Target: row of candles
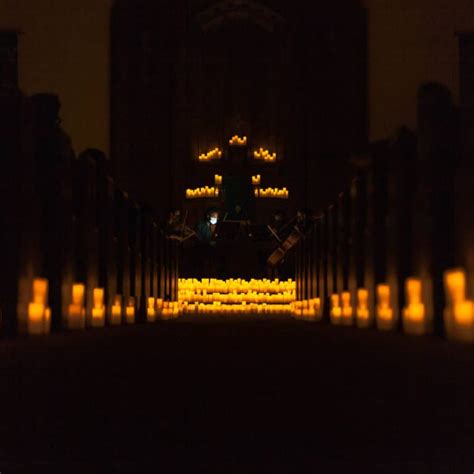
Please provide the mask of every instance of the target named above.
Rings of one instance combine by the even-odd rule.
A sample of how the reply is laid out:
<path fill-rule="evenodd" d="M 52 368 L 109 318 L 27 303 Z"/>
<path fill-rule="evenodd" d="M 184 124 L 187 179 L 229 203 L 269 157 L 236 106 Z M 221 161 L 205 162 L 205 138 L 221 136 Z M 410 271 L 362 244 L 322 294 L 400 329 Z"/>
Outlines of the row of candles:
<path fill-rule="evenodd" d="M 229 145 L 232 146 L 246 146 L 247 144 L 247 138 L 246 136 L 240 137 L 238 135 L 234 135 L 230 140 L 229 138 Z"/>
<path fill-rule="evenodd" d="M 194 279 L 179 279 L 179 291 L 190 291 L 206 295 L 214 293 L 226 294 L 237 293 L 264 293 L 277 294 L 285 292 L 290 292 L 294 294 L 296 290 L 296 282 L 291 279 L 281 281 L 277 278 L 272 280 L 268 279 L 252 279 L 248 280 L 239 278 L 230 278 L 225 280 L 213 278 Z"/>
<path fill-rule="evenodd" d="M 94 288 L 92 292 L 92 306 L 89 313 L 86 309 L 85 299 L 86 295 L 86 286 L 81 283 L 74 283 L 71 289 L 71 302 L 67 308 L 65 319 L 67 329 L 83 329 L 87 326 L 94 327 L 104 327 L 107 319 L 109 325 L 115 326 L 124 323 L 135 324 L 137 306 L 135 297 L 130 296 L 124 306 L 122 295 L 116 295 L 108 311 L 104 300 L 105 292 L 103 288 Z M 34 335 L 49 334 L 51 325 L 51 311 L 48 305 L 48 279 L 38 278 L 33 280 L 32 300 L 28 306 L 26 326 L 27 333 Z M 161 298 L 149 297 L 147 301 L 146 317 L 148 322 L 154 322 L 157 318 L 166 319 L 180 316 L 180 306 L 178 302 L 165 301 Z"/>
<path fill-rule="evenodd" d="M 290 304 L 280 304 L 252 303 L 248 304 L 245 302 L 234 304 L 227 304 L 214 301 L 213 303 L 182 302 L 182 312 L 185 314 L 219 314 L 223 315 L 248 314 L 290 314 Z"/>
<path fill-rule="evenodd" d="M 254 292 L 250 292 L 240 293 L 236 292 L 230 293 L 204 293 L 180 290 L 179 301 L 183 301 L 195 303 L 213 303 L 217 302 L 223 304 L 277 304 L 288 304 L 296 298 L 294 292 L 287 291 L 275 294 Z"/>
<path fill-rule="evenodd" d="M 217 147 L 208 152 L 200 154 L 198 158 L 200 162 L 201 161 L 208 161 L 217 160 L 221 158 L 222 156 L 222 151 Z"/>
<path fill-rule="evenodd" d="M 259 150 L 255 150 L 253 154 L 254 158 L 258 160 L 261 160 L 267 162 L 275 162 L 277 156 L 275 152 L 274 153 L 270 153 L 270 151 L 262 148 L 259 148 Z"/>
<path fill-rule="evenodd" d="M 183 305 L 183 313 L 216 314 L 214 313 L 229 314 L 290 314 L 290 304 L 295 300 L 296 284 L 292 279 L 286 281 L 263 279 L 230 279 L 226 280 L 214 279 L 179 279 L 178 301 Z"/>
<path fill-rule="evenodd" d="M 286 187 L 280 188 L 273 188 L 269 187 L 265 189 L 258 188 L 254 189 L 254 193 L 255 197 L 260 198 L 269 198 L 288 199 L 289 195 L 289 191 Z"/>
<path fill-rule="evenodd" d="M 296 282 L 290 279 L 285 281 L 274 280 L 214 279 L 179 279 L 179 301 L 171 302 L 152 297 L 147 298 L 147 321 L 152 322 L 158 318 L 165 319 L 177 318 L 181 313 L 263 314 L 292 313 L 295 318 L 317 320 L 322 317 L 321 299 L 316 298 L 295 302 Z M 379 284 L 376 288 L 375 314 L 372 314 L 368 289 L 358 288 L 354 302 L 352 293 L 332 294 L 330 300 L 330 319 L 333 324 L 352 325 L 355 321 L 358 327 L 370 327 L 375 319 L 378 329 L 393 330 L 397 323 L 397 315 L 391 304 L 391 293 L 389 284 Z M 68 306 L 66 320 L 68 329 L 82 329 L 86 326 L 104 327 L 108 315 L 109 325 L 134 324 L 136 315 L 136 301 L 134 297 L 129 297 L 125 306 L 121 295 L 116 295 L 108 313 L 104 298 L 104 288 L 94 288 L 92 292 L 92 307 L 88 315 L 85 307 L 86 286 L 80 282 L 72 285 L 71 302 Z M 460 268 L 445 271 L 444 280 L 447 303 L 444 312 L 444 320 L 448 336 L 474 342 L 474 301 L 466 298 L 466 272 Z M 432 319 L 423 302 L 423 287 L 421 279 L 409 278 L 405 281 L 406 305 L 401 311 L 404 331 L 414 334 L 425 334 L 431 331 Z M 36 335 L 50 333 L 51 311 L 48 305 L 48 283 L 46 279 L 38 278 L 33 281 L 32 301 L 28 304 L 27 333 Z"/>
<path fill-rule="evenodd" d="M 369 299 L 369 290 L 360 287 L 356 292 L 354 301 L 351 292 L 345 292 L 330 295 L 330 319 L 333 324 L 351 325 L 355 322 L 357 326 L 362 328 L 372 326 L 374 319 L 378 329 L 391 330 L 395 328 L 398 323 L 398 317 L 391 303 L 391 295 L 390 286 L 384 283 L 376 286 L 376 302 L 373 314 L 371 314 Z M 474 301 L 466 298 L 466 272 L 461 269 L 451 269 L 445 272 L 444 280 L 446 299 L 447 303 L 444 312 L 444 320 L 447 333 L 449 337 L 470 341 L 474 341 Z M 423 285 L 420 279 L 414 277 L 406 279 L 405 284 L 406 305 L 401 312 L 402 322 L 405 332 L 412 334 L 426 334 L 432 331 L 433 319 L 423 302 Z M 321 302 L 319 297 L 310 300 L 296 301 L 291 304 L 291 311 L 295 318 L 319 320 L 322 316 Z"/>
<path fill-rule="evenodd" d="M 259 148 L 258 150 L 254 150 L 253 155 L 254 159 L 266 162 L 275 162 L 277 157 L 276 152 L 271 153 L 268 149 Z M 202 162 L 207 162 L 221 159 L 223 155 L 222 150 L 218 147 L 217 147 L 205 153 L 201 153 L 198 157 L 198 160 Z M 234 135 L 229 141 L 229 146 L 247 146 L 247 136 L 239 137 L 238 135 Z"/>
<path fill-rule="evenodd" d="M 190 188 L 186 189 L 186 199 L 207 198 L 212 198 L 219 197 L 220 192 L 218 187 L 210 186 L 199 187 L 201 188 L 190 189 Z"/>

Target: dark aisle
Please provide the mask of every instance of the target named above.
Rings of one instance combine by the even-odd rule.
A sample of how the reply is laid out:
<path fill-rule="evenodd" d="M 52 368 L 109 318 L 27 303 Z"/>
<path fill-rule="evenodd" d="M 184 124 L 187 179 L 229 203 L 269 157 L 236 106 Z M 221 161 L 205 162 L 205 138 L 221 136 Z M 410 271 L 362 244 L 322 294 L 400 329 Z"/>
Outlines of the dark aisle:
<path fill-rule="evenodd" d="M 203 320 L 182 319 L 174 322 L 51 336 L 45 339 L 6 341 L 0 345 L 0 357 L 2 397 L 0 467 L 2 474 L 13 472 L 168 473 L 304 473 L 308 472 L 395 473 L 471 473 L 474 468 L 474 348 L 431 339 L 298 322 L 288 319 L 236 319 L 216 318 Z"/>

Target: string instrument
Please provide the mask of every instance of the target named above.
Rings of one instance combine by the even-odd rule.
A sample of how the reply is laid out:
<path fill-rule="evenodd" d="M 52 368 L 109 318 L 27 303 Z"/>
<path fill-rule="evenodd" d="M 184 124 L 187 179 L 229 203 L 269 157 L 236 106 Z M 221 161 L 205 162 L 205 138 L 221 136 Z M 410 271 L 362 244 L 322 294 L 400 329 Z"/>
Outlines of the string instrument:
<path fill-rule="evenodd" d="M 167 236 L 168 239 L 176 240 L 180 242 L 183 242 L 187 240 L 192 237 L 197 235 L 195 231 L 189 227 L 187 226 L 180 226 L 179 230 L 180 231 L 176 233 L 172 233 L 168 235 Z"/>
<path fill-rule="evenodd" d="M 188 212 L 187 210 L 182 224 L 176 223 L 175 228 L 176 232 L 172 232 L 166 236 L 167 238 L 181 242 L 183 242 L 194 236 L 197 236 L 196 232 L 188 226 L 186 225 L 186 221 Z"/>
<path fill-rule="evenodd" d="M 285 256 L 289 250 L 295 246 L 299 242 L 303 235 L 298 228 L 294 228 L 288 236 L 274 252 L 269 256 L 267 260 L 267 265 L 274 266 L 278 265 Z"/>

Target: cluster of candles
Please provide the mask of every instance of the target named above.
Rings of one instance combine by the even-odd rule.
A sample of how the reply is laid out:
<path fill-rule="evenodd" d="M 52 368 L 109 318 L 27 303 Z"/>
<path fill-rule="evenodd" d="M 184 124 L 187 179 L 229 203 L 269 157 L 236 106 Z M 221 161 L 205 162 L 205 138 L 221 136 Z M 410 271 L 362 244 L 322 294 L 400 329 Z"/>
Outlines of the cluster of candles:
<path fill-rule="evenodd" d="M 37 335 L 47 334 L 50 332 L 51 318 L 51 311 L 48 305 L 48 280 L 39 278 L 33 280 L 33 293 L 32 302 L 28 304 L 27 327 L 27 333 Z"/>
<path fill-rule="evenodd" d="M 289 195 L 289 191 L 286 187 L 280 188 L 282 189 L 276 188 L 272 188 L 270 187 L 265 189 L 261 189 L 259 188 L 254 190 L 254 193 L 255 197 L 260 198 L 271 198 L 288 199 Z"/>
<path fill-rule="evenodd" d="M 296 301 L 291 304 L 291 314 L 297 319 L 301 319 L 318 320 L 322 317 L 321 308 L 321 303 L 320 298 L 312 298 L 312 299 Z"/>
<path fill-rule="evenodd" d="M 250 280 L 236 279 L 221 280 L 217 279 L 179 279 L 178 301 L 183 305 L 183 312 L 202 313 L 228 313 L 232 314 L 247 313 L 270 314 L 290 312 L 290 305 L 295 299 L 296 283 L 290 279 L 286 281 L 272 280 L 265 279 L 261 280 L 254 279 Z"/>
<path fill-rule="evenodd" d="M 219 195 L 219 190 L 217 187 L 211 186 L 213 187 L 206 186 L 194 189 L 189 189 L 191 188 L 186 189 L 186 199 L 205 198 L 211 198 L 218 197 Z"/>
<path fill-rule="evenodd" d="M 211 150 L 207 153 L 200 154 L 198 158 L 199 158 L 199 161 L 208 161 L 217 160 L 221 158 L 222 156 L 222 151 L 218 148 L 217 147 L 212 150 Z"/>
<path fill-rule="evenodd" d="M 110 305 L 108 313 L 104 299 L 105 293 L 104 288 L 94 288 L 92 292 L 92 304 L 89 311 L 85 304 L 86 296 L 86 286 L 82 283 L 73 283 L 72 288 L 71 302 L 68 306 L 65 318 L 66 328 L 72 330 L 83 329 L 87 326 L 94 327 L 105 327 L 107 317 L 109 326 L 117 326 L 123 323 L 134 324 L 136 320 L 136 298 L 132 296 L 127 299 L 126 305 L 123 304 L 123 299 L 122 295 L 116 295 Z M 27 334 L 34 335 L 50 334 L 51 324 L 51 311 L 48 305 L 48 280 L 43 278 L 35 278 L 33 282 L 33 291 L 32 302 L 28 304 L 26 327 Z M 177 301 L 165 301 L 161 298 L 148 297 L 147 301 L 146 318 L 148 322 L 153 322 L 159 319 L 170 319 L 178 317 L 182 312 L 182 305 Z"/>
<path fill-rule="evenodd" d="M 391 289 L 387 283 L 377 284 L 375 294 L 376 298 L 374 314 L 370 314 L 369 291 L 364 288 L 357 289 L 354 307 L 351 292 L 346 291 L 339 294 L 331 294 L 330 299 L 330 308 L 329 312 L 331 323 L 338 325 L 351 325 L 355 322 L 358 327 L 370 327 L 375 317 L 378 329 L 389 330 L 396 328 L 398 320 L 397 314 L 391 303 Z M 453 338 L 474 341 L 474 301 L 466 298 L 466 275 L 463 269 L 455 269 L 446 271 L 444 278 L 447 304 L 444 311 L 444 317 L 448 335 Z M 426 334 L 431 332 L 433 321 L 423 302 L 423 286 L 420 278 L 410 277 L 405 280 L 405 305 L 401 310 L 401 314 L 404 331 L 411 334 Z M 306 319 L 320 319 L 322 315 L 320 298 L 309 299 L 292 303 L 292 313 L 295 318 Z"/>
<path fill-rule="evenodd" d="M 265 150 L 262 148 L 258 149 L 260 150 L 255 150 L 253 154 L 255 159 L 260 160 L 262 160 L 268 162 L 275 162 L 277 157 L 276 153 L 270 154 L 269 150 Z"/>
<path fill-rule="evenodd" d="M 474 341 L 474 301 L 466 298 L 466 274 L 464 270 L 460 269 L 453 269 L 445 272 L 444 281 L 447 299 L 447 304 L 444 311 L 444 320 L 448 336 L 468 341 Z"/>
<path fill-rule="evenodd" d="M 289 313 L 299 319 L 318 320 L 323 316 L 320 297 L 296 302 L 296 282 L 290 279 L 286 281 L 263 279 L 230 279 L 226 280 L 212 279 L 179 279 L 178 301 L 165 301 L 161 298 L 148 297 L 147 302 L 146 317 L 148 322 L 154 322 L 157 318 L 166 319 L 178 318 L 181 313 L 218 314 L 276 314 Z M 370 327 L 375 316 L 378 329 L 394 329 L 397 322 L 396 312 L 391 304 L 390 285 L 383 283 L 376 286 L 375 315 L 371 314 L 368 289 L 362 288 L 357 289 L 354 306 L 350 291 L 330 295 L 330 319 L 333 324 L 351 325 L 355 321 L 358 327 Z M 466 272 L 460 268 L 445 271 L 444 279 L 447 302 L 444 312 L 445 325 L 449 337 L 470 341 L 474 341 L 474 301 L 466 298 Z M 68 329 L 83 329 L 87 324 L 93 327 L 104 327 L 107 314 L 103 288 L 94 288 L 92 292 L 92 306 L 89 313 L 85 306 L 86 286 L 82 283 L 73 283 L 71 299 L 66 315 L 66 321 Z M 431 331 L 432 321 L 423 302 L 422 280 L 411 277 L 405 281 L 406 304 L 401 313 L 405 332 L 415 334 L 425 334 Z M 51 311 L 48 305 L 48 279 L 38 278 L 33 280 L 32 302 L 28 304 L 26 327 L 28 334 L 37 335 L 50 333 Z M 131 295 L 124 306 L 122 295 L 116 295 L 110 307 L 108 325 L 134 324 L 136 315 L 136 299 Z"/>
<path fill-rule="evenodd" d="M 246 136 L 240 137 L 238 135 L 234 135 L 229 141 L 229 145 L 234 146 L 243 146 L 247 145 L 247 138 Z"/>
<path fill-rule="evenodd" d="M 81 329 L 85 328 L 86 319 L 85 300 L 85 285 L 81 283 L 76 283 L 72 285 L 72 295 L 71 302 L 68 307 L 67 318 L 67 329 Z"/>
<path fill-rule="evenodd" d="M 251 177 L 251 179 L 252 185 L 256 186 L 260 186 L 261 180 L 261 175 L 259 174 Z"/>

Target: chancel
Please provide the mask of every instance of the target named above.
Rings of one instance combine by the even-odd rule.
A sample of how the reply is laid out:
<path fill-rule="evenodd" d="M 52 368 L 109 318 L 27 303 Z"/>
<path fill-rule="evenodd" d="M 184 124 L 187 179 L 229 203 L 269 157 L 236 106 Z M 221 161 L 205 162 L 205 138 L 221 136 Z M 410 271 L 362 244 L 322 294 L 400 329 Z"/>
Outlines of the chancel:
<path fill-rule="evenodd" d="M 0 206 L 0 368 L 4 379 L 0 409 L 0 472 L 6 472 L 360 473 L 460 473 L 474 470 L 474 205 L 474 6 L 471 0 L 293 0 L 0 0 Z"/>

